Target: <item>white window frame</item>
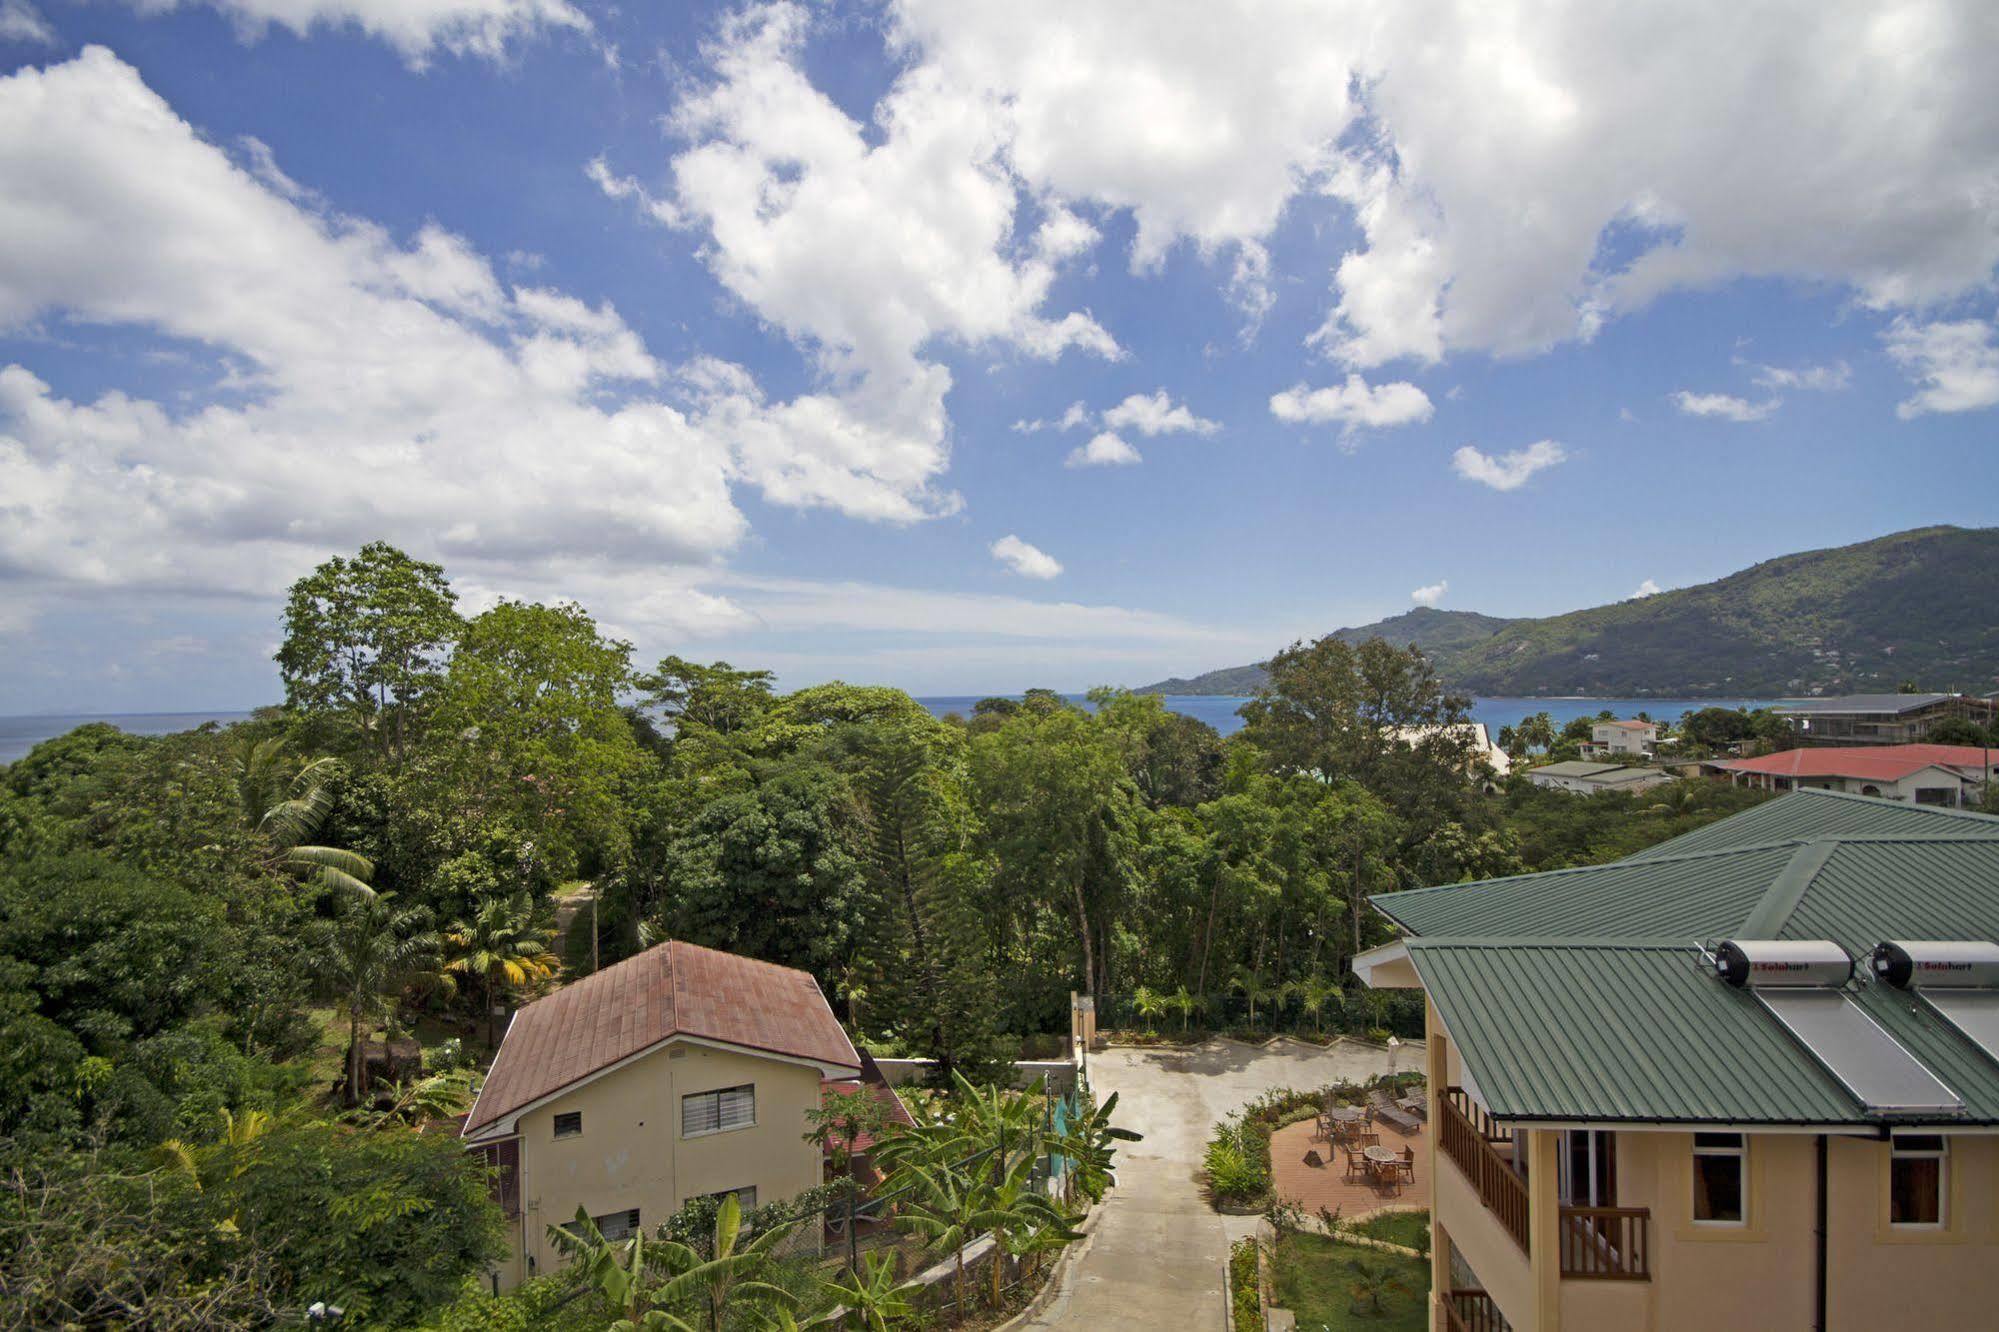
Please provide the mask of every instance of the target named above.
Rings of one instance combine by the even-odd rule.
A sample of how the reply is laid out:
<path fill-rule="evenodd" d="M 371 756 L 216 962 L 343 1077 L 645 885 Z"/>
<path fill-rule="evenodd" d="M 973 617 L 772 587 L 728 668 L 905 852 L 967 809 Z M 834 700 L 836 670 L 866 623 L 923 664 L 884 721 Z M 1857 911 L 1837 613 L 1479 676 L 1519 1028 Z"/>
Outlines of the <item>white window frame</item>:
<path fill-rule="evenodd" d="M 756 1185 L 748 1185 L 737 1188 L 721 1190 L 700 1196 L 714 1199 L 719 1204 L 721 1200 L 733 1196 L 737 1198 L 740 1212 L 745 1216 L 757 1207 L 757 1190 Z"/>
<path fill-rule="evenodd" d="M 1889 1145 L 1889 1170 L 1888 1193 L 1889 1224 L 1895 1230 L 1934 1231 L 1946 1229 L 1950 1221 L 1950 1160 L 1948 1135 L 1906 1135 L 1892 1138 Z M 1894 1169 L 1897 1158 L 1913 1160 L 1933 1160 L 1937 1162 L 1937 1219 L 1933 1221 L 1896 1221 L 1893 1214 L 1895 1191 Z M 1912 1137 L 1936 1141 L 1936 1148 L 1904 1146 Z"/>
<path fill-rule="evenodd" d="M 1750 1213 L 1750 1185 L 1747 1134 L 1738 1132 L 1696 1132 L 1693 1136 L 1691 1182 L 1695 1193 L 1689 1200 L 1692 1225 L 1705 1228 L 1739 1229 L 1747 1226 Z M 1703 1218 L 1693 1215 L 1695 1199 L 1699 1197 L 1700 1161 L 1702 1157 L 1713 1158 L 1735 1157 L 1739 1162 L 1737 1209 L 1739 1213 L 1738 1219 Z M 1732 1147 L 1715 1144 L 1703 1145 L 1702 1137 L 1733 1137 L 1736 1141 Z"/>
<path fill-rule="evenodd" d="M 680 1127 L 682 1139 L 689 1139 L 753 1128 L 757 1126 L 757 1102 L 754 1082 L 684 1094 L 681 1098 Z M 749 1100 L 749 1116 L 746 1122 L 723 1123 L 723 1098 L 732 1093 L 747 1093 Z M 711 1099 L 715 1101 L 715 1126 L 690 1130 L 687 1125 L 690 1104 Z"/>
<path fill-rule="evenodd" d="M 620 1210 L 598 1216 L 592 1216 L 590 1220 L 607 1242 L 619 1243 L 631 1238 L 643 1229 L 641 1208 L 618 1209 Z M 606 1230 L 606 1223 L 616 1219 L 629 1218 L 630 1225 L 615 1236 Z M 573 1221 L 562 1223 L 561 1228 L 581 1238 L 578 1222 Z"/>
<path fill-rule="evenodd" d="M 553 1115 L 551 1121 L 552 1139 L 560 1140 L 583 1135 L 583 1120 L 581 1111 L 571 1112 L 559 1112 Z M 575 1125 L 573 1129 L 565 1131 L 562 1121 L 573 1117 Z"/>

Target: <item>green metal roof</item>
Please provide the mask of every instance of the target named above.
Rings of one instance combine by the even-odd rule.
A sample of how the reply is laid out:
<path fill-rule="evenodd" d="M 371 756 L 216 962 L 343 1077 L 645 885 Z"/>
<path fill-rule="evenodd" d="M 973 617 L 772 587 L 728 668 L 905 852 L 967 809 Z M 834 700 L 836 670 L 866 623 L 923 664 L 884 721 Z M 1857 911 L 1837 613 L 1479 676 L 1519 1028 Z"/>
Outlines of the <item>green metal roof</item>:
<path fill-rule="evenodd" d="M 1860 1119 L 1858 1107 L 1747 993 L 1717 981 L 1698 947 L 1672 940 L 1510 940 L 1410 939 L 1409 954 L 1490 1112 L 1501 1120 L 1843 1124 Z"/>
<path fill-rule="evenodd" d="M 1627 857 L 1627 863 L 1689 853 L 1840 834 L 1931 832 L 1948 833 L 1999 831 L 1999 817 L 1971 812 L 1809 788 L 1800 789 Z"/>
<path fill-rule="evenodd" d="M 1999 820 L 1817 792 L 1800 792 L 1701 831 L 1733 828 L 1697 850 L 1682 849 L 1697 833 L 1618 863 L 1377 896 L 1371 901 L 1408 931 L 1410 956 L 1492 1112 L 1501 1118 L 1796 1123 L 1875 1122 L 1752 997 L 1715 980 L 1701 946 L 1727 938 L 1832 939 L 1861 960 L 1883 939 L 1981 939 L 1999 942 Z M 1848 986 L 1847 995 L 1965 1101 L 1966 1115 L 1951 1122 L 1999 1123 L 1999 1066 L 1913 995 L 1873 983 Z M 1800 834 L 1744 843 L 1737 838 Z"/>

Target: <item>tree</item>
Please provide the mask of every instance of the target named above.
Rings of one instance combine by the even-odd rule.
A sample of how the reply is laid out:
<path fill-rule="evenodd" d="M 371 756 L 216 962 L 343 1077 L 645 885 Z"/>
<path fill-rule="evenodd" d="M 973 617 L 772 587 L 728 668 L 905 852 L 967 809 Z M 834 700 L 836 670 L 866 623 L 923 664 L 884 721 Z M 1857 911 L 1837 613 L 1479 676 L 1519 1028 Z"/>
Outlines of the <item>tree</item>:
<path fill-rule="evenodd" d="M 384 892 L 369 899 L 350 899 L 338 916 L 316 930 L 308 964 L 327 983 L 349 1023 L 344 1103 L 350 1107 L 359 1105 L 365 1093 L 367 1074 L 364 1039 L 370 1024 L 392 1018 L 403 993 L 415 981 L 433 970 L 440 942 L 429 926 L 429 911 L 421 906 L 401 907 L 395 903 L 395 894 Z"/>
<path fill-rule="evenodd" d="M 1141 985 L 1133 992 L 1132 1001 L 1134 1009 L 1139 1016 L 1146 1020 L 1148 1032 L 1153 1032 L 1155 1019 L 1167 1009 L 1167 1004 L 1164 998 L 1146 986 Z"/>
<path fill-rule="evenodd" d="M 977 804 L 1001 870 L 995 887 L 1022 902 L 1069 914 L 1081 964 L 1078 987 L 1088 993 L 1109 992 L 1109 957 L 1097 940 L 1108 935 L 1111 917 L 1128 881 L 1130 842 L 1135 822 L 1133 790 L 1120 755 L 1086 713 L 1069 707 L 1027 708 L 998 730 L 972 737 L 970 763 Z"/>
<path fill-rule="evenodd" d="M 1406 814 L 1431 803 L 1455 808 L 1465 787 L 1472 746 L 1467 699 L 1445 692 L 1427 658 L 1416 648 L 1399 649 L 1375 638 L 1356 648 L 1330 634 L 1310 644 L 1294 643 L 1269 662 L 1269 683 L 1243 708 L 1245 741 L 1266 754 L 1277 770 L 1353 779 Z"/>
<path fill-rule="evenodd" d="M 574 604 L 545 605 L 504 600 L 466 624 L 444 683 L 435 723 L 454 743 L 453 782 L 486 817 L 509 816 L 529 832 L 541 861 L 557 879 L 573 878 L 584 861 L 615 863 L 623 858 L 631 837 L 620 789 L 649 762 L 619 702 L 630 683 L 629 644 L 601 636 L 592 617 Z"/>
<path fill-rule="evenodd" d="M 864 1086 L 854 1091 L 829 1091 L 823 1094 L 820 1104 L 806 1111 L 806 1122 L 812 1126 L 803 1138 L 829 1155 L 832 1170 L 840 1176 L 847 1173 L 854 1145 L 864 1134 L 873 1137 L 889 1122 L 884 1102 L 870 1089 Z"/>
<path fill-rule="evenodd" d="M 1318 975 L 1309 975 L 1292 985 L 1299 1001 L 1301 1012 L 1313 1020 L 1315 1035 L 1323 1038 L 1323 1024 L 1321 1020 L 1325 1006 L 1330 1002 L 1338 1002 L 1345 996 L 1342 988 Z"/>
<path fill-rule="evenodd" d="M 788 1311 L 797 1305 L 795 1295 L 762 1279 L 775 1250 L 799 1223 L 793 1222 L 774 1227 L 745 1242 L 739 1203 L 732 1193 L 718 1207 L 708 1258 L 686 1243 L 664 1239 L 648 1240 L 642 1231 L 623 1241 L 608 1241 L 582 1206 L 570 1223 L 548 1226 L 549 1239 L 573 1259 L 585 1282 L 599 1293 L 618 1316 L 610 1328 L 619 1332 L 720 1332 L 731 1307 L 737 1304 L 769 1304 Z M 695 1311 L 693 1322 L 675 1311 Z"/>
<path fill-rule="evenodd" d="M 864 865 L 875 915 L 884 923 L 877 945 L 882 1011 L 897 1034 L 916 1051 L 937 1061 L 937 1077 L 946 1086 L 961 1072 L 976 1078 L 994 1077 L 1008 1057 L 999 1032 L 999 995 L 985 960 L 971 893 L 983 880 L 985 866 L 970 852 L 973 818 L 965 798 L 957 737 L 928 720 L 918 724 L 892 723 L 875 729 L 863 744 L 856 784 L 867 815 L 870 834 Z"/>
<path fill-rule="evenodd" d="M 525 891 L 507 896 L 492 896 L 481 901 L 470 919 L 453 922 L 443 939 L 445 972 L 478 979 L 484 1000 L 488 1044 L 495 1042 L 494 1008 L 498 994 L 519 990 L 553 978 L 560 972 L 560 961 L 548 946 L 552 931 L 541 923 Z"/>
<path fill-rule="evenodd" d="M 1189 1018 L 1198 1005 L 1197 999 L 1182 985 L 1173 994 L 1166 996 L 1165 1002 L 1182 1017 L 1182 1035 L 1186 1034 Z"/>
<path fill-rule="evenodd" d="M 325 756 L 291 768 L 282 736 L 259 739 L 247 733 L 234 739 L 229 750 L 232 774 L 246 822 L 273 845 L 277 862 L 294 871 L 306 871 L 325 889 L 367 896 L 373 893 L 374 864 L 369 858 L 348 850 L 305 842 L 318 828 L 332 808 L 333 799 L 328 783 L 337 770 L 337 761 Z"/>
<path fill-rule="evenodd" d="M 899 1281 L 896 1275 L 896 1262 L 894 1253 L 872 1252 L 861 1255 L 861 1267 L 844 1280 L 834 1279 L 823 1283 L 823 1289 L 867 1332 L 885 1332 L 914 1321 L 918 1313 L 911 1297 L 920 1289 L 914 1281 Z"/>
<path fill-rule="evenodd" d="M 282 643 L 276 654 L 288 706 L 305 720 L 331 720 L 352 731 L 384 758 L 399 763 L 415 740 L 443 677 L 443 663 L 463 627 L 455 609 L 455 597 L 440 566 L 416 560 L 385 542 L 372 542 L 351 558 L 332 558 L 292 585 L 284 614 Z"/>
<path fill-rule="evenodd" d="M 724 661 L 702 666 L 671 654 L 662 660 L 654 672 L 638 679 L 636 683 L 645 704 L 660 711 L 682 732 L 697 726 L 723 735 L 741 732 L 760 719 L 772 703 L 773 673 L 767 670 L 739 670 Z"/>

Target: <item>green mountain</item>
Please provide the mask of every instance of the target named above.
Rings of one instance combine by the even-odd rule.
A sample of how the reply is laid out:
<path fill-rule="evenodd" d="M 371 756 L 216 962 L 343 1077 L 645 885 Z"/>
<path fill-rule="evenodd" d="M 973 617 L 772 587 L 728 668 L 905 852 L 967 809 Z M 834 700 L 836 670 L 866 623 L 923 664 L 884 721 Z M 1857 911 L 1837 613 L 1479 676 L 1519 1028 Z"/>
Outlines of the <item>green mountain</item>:
<path fill-rule="evenodd" d="M 1906 680 L 1928 688 L 1989 692 L 1999 685 L 1999 530 L 1939 526 L 1900 533 L 1859 544 L 1780 557 L 1707 584 L 1551 617 L 1508 620 L 1465 612 L 1424 609 L 1336 633 L 1352 643 L 1376 636 L 1425 650 L 1450 686 L 1475 694 L 1509 696 L 1771 697 L 1797 694 L 1890 691 Z M 1247 693 L 1264 683 L 1262 666 L 1245 666 L 1147 685 L 1143 693 Z"/>

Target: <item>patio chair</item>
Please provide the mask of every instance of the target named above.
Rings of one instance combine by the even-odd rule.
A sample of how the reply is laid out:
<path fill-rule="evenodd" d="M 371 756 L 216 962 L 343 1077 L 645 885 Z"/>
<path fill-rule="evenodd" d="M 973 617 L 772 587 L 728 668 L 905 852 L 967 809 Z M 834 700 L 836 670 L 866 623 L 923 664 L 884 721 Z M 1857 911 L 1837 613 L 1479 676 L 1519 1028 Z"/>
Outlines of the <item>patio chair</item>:
<path fill-rule="evenodd" d="M 1369 1174 L 1369 1163 L 1359 1150 L 1349 1146 L 1345 1151 L 1345 1182 L 1354 1182 L 1358 1179 L 1364 1180 Z"/>
<path fill-rule="evenodd" d="M 1414 1180 L 1414 1161 L 1415 1153 L 1413 1147 L 1405 1147 L 1400 1164 L 1398 1168 L 1401 1176 L 1413 1184 Z"/>
<path fill-rule="evenodd" d="M 1380 1136 L 1378 1132 L 1361 1132 L 1353 1135 L 1353 1143 L 1356 1148 L 1363 1149 L 1380 1144 Z"/>

